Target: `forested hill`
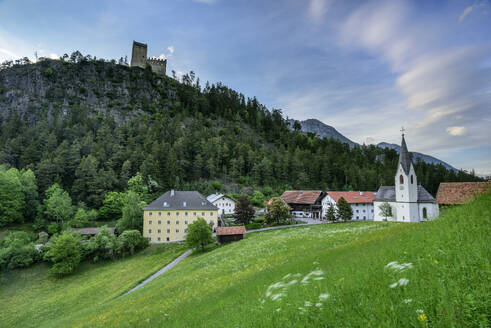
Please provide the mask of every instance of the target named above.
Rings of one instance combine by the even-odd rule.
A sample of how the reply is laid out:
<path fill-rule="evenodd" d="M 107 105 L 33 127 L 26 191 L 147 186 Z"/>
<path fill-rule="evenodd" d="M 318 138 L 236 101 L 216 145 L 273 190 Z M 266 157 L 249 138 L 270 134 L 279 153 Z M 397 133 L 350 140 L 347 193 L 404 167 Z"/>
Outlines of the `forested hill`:
<path fill-rule="evenodd" d="M 192 72 L 183 76 L 180 82 L 168 77 L 160 77 L 148 70 L 133 68 L 75 53 L 67 60 L 43 60 L 35 64 L 24 61 L 3 64 L 0 70 L 0 163 L 7 167 L 28 168 L 34 170 L 41 198 L 46 189 L 56 182 L 69 192 L 75 202 L 81 201 L 91 208 L 98 208 L 106 192 L 125 189 L 129 178 L 140 172 L 156 194 L 170 188 L 195 189 L 208 193 L 221 185 L 211 181 L 220 181 L 223 186 L 239 186 L 233 192 L 240 192 L 241 186 L 251 186 L 279 193 L 286 188 L 297 188 L 375 190 L 381 185 L 393 185 L 398 154 L 393 150 L 370 147 L 350 147 L 337 141 L 317 138 L 289 127 L 280 110 L 269 111 L 255 99 L 247 99 L 241 94 L 219 83 L 202 85 Z M 469 181 L 478 179 L 463 172 L 448 171 L 443 166 L 418 163 L 416 167 L 419 181 L 434 195 L 441 181 Z"/>

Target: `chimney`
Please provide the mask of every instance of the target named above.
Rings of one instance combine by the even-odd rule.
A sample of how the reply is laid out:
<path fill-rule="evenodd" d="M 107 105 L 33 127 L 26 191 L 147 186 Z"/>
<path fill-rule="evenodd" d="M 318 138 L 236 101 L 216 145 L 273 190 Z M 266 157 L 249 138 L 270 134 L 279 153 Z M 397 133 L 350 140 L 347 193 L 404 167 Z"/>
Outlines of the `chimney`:
<path fill-rule="evenodd" d="M 172 188 L 171 193 L 171 197 L 173 197 L 175 193 L 175 192 Z"/>

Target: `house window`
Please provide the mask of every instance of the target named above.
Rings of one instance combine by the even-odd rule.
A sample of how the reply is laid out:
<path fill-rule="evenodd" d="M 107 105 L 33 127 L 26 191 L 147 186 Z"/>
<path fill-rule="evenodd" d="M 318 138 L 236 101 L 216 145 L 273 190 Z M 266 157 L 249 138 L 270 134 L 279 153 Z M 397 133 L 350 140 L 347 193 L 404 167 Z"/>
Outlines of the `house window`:
<path fill-rule="evenodd" d="M 158 224 L 161 225 L 161 220 L 160 221 L 159 219 Z"/>
<path fill-rule="evenodd" d="M 152 230 L 151 229 L 147 230 L 150 232 L 148 233 L 152 233 Z"/>
<path fill-rule="evenodd" d="M 210 212 L 210 216 L 213 216 L 213 212 Z"/>
<path fill-rule="evenodd" d="M 159 230 L 158 228 L 158 234 L 162 233 L 161 232 L 160 228 Z"/>
<path fill-rule="evenodd" d="M 162 214 L 162 212 L 159 212 L 158 215 L 161 216 Z"/>
<path fill-rule="evenodd" d="M 185 216 L 188 216 L 188 212 L 185 212 Z"/>
<path fill-rule="evenodd" d="M 359 216 L 356 216 L 356 219 L 359 219 Z"/>
<path fill-rule="evenodd" d="M 413 184 L 413 175 L 411 175 L 411 184 Z"/>
<path fill-rule="evenodd" d="M 366 216 L 364 216 L 363 219 L 366 220 Z"/>
<path fill-rule="evenodd" d="M 166 241 L 170 241 L 170 238 L 168 237 L 167 236 Z"/>
<path fill-rule="evenodd" d="M 167 229 L 167 233 L 170 233 L 170 229 Z"/>
<path fill-rule="evenodd" d="M 365 213 L 365 209 L 364 208 L 363 213 Z"/>
<path fill-rule="evenodd" d="M 152 223 L 152 220 L 149 220 L 149 225 L 153 224 Z"/>
<path fill-rule="evenodd" d="M 357 208 L 356 213 L 359 213 L 359 210 Z"/>
<path fill-rule="evenodd" d="M 151 237 L 149 237 L 147 238 L 150 243 L 151 241 Z"/>
<path fill-rule="evenodd" d="M 195 212 L 193 214 L 195 217 L 197 213 Z"/>
<path fill-rule="evenodd" d="M 179 221 L 176 221 L 176 225 L 179 225 Z"/>
<path fill-rule="evenodd" d="M 170 212 L 167 212 L 167 216 L 170 216 Z"/>
<path fill-rule="evenodd" d="M 188 231 L 188 229 L 185 229 L 184 232 L 187 233 Z"/>
<path fill-rule="evenodd" d="M 167 224 L 170 225 L 170 220 L 169 221 L 168 219 Z"/>
<path fill-rule="evenodd" d="M 187 202 L 183 202 L 183 207 L 186 207 L 187 206 Z"/>
<path fill-rule="evenodd" d="M 402 175 L 400 175 L 400 184 L 403 184 L 404 183 L 404 179 Z"/>
<path fill-rule="evenodd" d="M 176 229 L 176 233 L 179 233 L 179 229 Z"/>
<path fill-rule="evenodd" d="M 179 216 L 179 212 L 176 212 L 176 216 Z"/>
<path fill-rule="evenodd" d="M 187 225 L 188 223 L 188 221 L 184 221 L 184 224 Z"/>
<path fill-rule="evenodd" d="M 426 219 L 427 219 L 427 209 L 425 208 L 423 208 L 423 218 Z"/>
<path fill-rule="evenodd" d="M 161 238 L 159 237 L 156 239 L 159 241 L 161 241 Z"/>
<path fill-rule="evenodd" d="M 205 216 L 205 212 L 202 212 L 202 216 L 204 217 Z"/>

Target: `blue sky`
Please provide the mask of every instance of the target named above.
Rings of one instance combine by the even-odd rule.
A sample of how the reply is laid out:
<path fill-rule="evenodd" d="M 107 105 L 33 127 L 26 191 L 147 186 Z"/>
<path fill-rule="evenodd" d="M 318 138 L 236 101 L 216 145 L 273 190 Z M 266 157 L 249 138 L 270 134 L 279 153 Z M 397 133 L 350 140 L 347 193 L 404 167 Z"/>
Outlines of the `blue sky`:
<path fill-rule="evenodd" d="M 334 127 L 347 137 L 359 143 L 400 142 L 400 127 L 405 126 L 409 150 L 423 152 L 439 158 L 458 168 L 473 169 L 482 174 L 491 174 L 491 1 L 344 1 L 340 0 L 270 1 L 209 0 L 125 1 L 44 1 L 0 0 L 0 61 L 25 56 L 33 58 L 34 51 L 43 56 L 58 56 L 76 50 L 102 58 L 130 57 L 132 40 L 148 43 L 150 56 L 167 56 L 168 71 L 185 72 L 192 70 L 204 81 L 220 81 L 250 97 L 254 96 L 270 108 L 281 108 L 286 116 L 297 119 L 316 118 Z"/>

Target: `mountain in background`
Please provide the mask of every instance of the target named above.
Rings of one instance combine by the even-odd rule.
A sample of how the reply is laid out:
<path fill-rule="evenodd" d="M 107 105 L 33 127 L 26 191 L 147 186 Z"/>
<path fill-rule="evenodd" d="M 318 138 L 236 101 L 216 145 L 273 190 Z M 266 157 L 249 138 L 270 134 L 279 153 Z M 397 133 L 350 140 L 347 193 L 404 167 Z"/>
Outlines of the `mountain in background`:
<path fill-rule="evenodd" d="M 331 138 L 348 144 L 351 148 L 359 144 L 352 141 L 337 131 L 334 127 L 327 125 L 320 121 L 316 119 L 309 119 L 302 121 L 298 121 L 301 125 L 301 132 L 307 132 L 316 133 L 316 135 L 322 138 Z M 447 163 L 432 156 L 424 154 L 417 152 L 411 152 L 412 154 L 413 162 L 417 162 L 419 158 L 426 163 L 438 165 L 439 164 L 443 165 L 446 169 L 451 170 L 458 170 Z M 400 150 L 400 146 L 396 144 L 392 144 L 384 142 L 381 142 L 374 146 L 381 148 L 394 149 L 398 154 Z M 290 118 L 289 122 L 291 126 L 293 126 L 294 120 Z"/>

